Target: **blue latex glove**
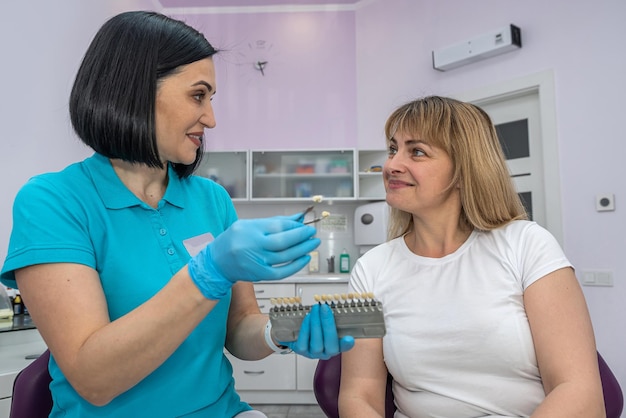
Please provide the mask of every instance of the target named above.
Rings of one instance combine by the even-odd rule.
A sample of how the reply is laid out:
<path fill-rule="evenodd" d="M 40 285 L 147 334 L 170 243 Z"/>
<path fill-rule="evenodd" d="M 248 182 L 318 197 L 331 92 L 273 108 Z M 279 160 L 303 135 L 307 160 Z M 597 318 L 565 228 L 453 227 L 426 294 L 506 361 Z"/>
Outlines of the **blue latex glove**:
<path fill-rule="evenodd" d="M 345 336 L 340 339 L 338 338 L 334 316 L 330 307 L 325 303 L 313 305 L 310 311 L 303 320 L 300 329 L 297 340 L 290 342 L 279 342 L 279 344 L 288 347 L 298 354 L 309 358 L 318 359 L 328 359 L 342 352 L 350 350 L 354 345 L 355 342 L 353 336 Z"/>
<path fill-rule="evenodd" d="M 225 295 L 236 281 L 246 281 L 253 282 L 265 280 L 278 280 L 294 274 L 306 266 L 310 259 L 309 253 L 319 246 L 321 240 L 312 237 L 317 233 L 315 228 L 302 223 L 303 217 L 301 213 L 297 215 L 245 220 L 238 220 L 188 262 L 188 270 L 192 279 L 206 298 L 217 300 Z"/>

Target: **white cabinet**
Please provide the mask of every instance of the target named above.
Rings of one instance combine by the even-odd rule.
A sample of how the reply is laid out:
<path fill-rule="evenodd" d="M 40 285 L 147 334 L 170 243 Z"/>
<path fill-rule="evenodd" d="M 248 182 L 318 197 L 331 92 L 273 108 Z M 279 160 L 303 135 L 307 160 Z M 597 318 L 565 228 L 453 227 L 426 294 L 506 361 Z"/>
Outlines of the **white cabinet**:
<path fill-rule="evenodd" d="M 255 390 L 259 389 L 268 390 L 281 390 L 294 391 L 298 389 L 296 383 L 296 360 L 294 355 L 272 355 L 262 360 L 254 361 L 246 361 L 240 360 L 227 353 L 227 355 L 233 366 L 233 374 L 238 392 L 249 390 Z"/>
<path fill-rule="evenodd" d="M 205 152 L 201 163 L 196 172 L 197 175 L 209 178 L 224 186 L 233 200 L 248 200 L 249 194 L 247 177 L 248 169 L 248 151 L 215 152 Z"/>
<path fill-rule="evenodd" d="M 249 390 L 254 390 L 260 388 L 271 390 L 296 390 L 296 367 L 295 356 L 291 355 L 273 355 L 258 361 L 246 361 L 238 359 L 228 353 L 226 354 L 233 366 L 233 373 L 236 383 L 236 387 L 238 391 Z M 294 296 L 294 285 L 282 283 L 271 284 L 259 283 L 254 286 L 260 310 L 264 313 L 268 313 L 271 306 L 270 298 Z"/>
<path fill-rule="evenodd" d="M 1 399 L 0 400 L 0 417 L 5 418 L 9 418 L 11 402 L 11 398 L 3 398 Z"/>
<path fill-rule="evenodd" d="M 337 149 L 335 150 L 297 150 L 275 151 L 266 150 L 230 151 L 206 151 L 196 174 L 210 178 L 223 185 L 235 201 L 296 201 L 307 200 L 316 195 L 322 195 L 325 199 L 343 201 L 366 200 L 383 200 L 385 196 L 382 180 L 382 174 L 378 169 L 385 162 L 386 150 L 369 150 Z"/>
<path fill-rule="evenodd" d="M 28 329 L 30 330 L 9 331 L 0 333 L 0 418 L 8 418 L 10 409 L 13 384 L 15 378 L 19 372 L 33 361 L 36 357 L 44 352 L 47 348 L 41 337 L 36 329 Z"/>
<path fill-rule="evenodd" d="M 313 377 L 318 361 L 293 354 L 286 355 L 274 354 L 260 361 L 243 361 L 226 354 L 233 366 L 236 388 L 244 401 L 259 404 L 299 404 L 312 404 L 316 403 L 313 391 Z M 306 278 L 300 278 L 296 277 L 292 279 L 287 279 L 277 283 L 255 283 L 255 290 L 258 302 L 262 312 L 268 312 L 270 307 L 270 299 L 276 297 L 285 297 L 300 296 L 304 305 L 314 303 L 314 295 L 345 293 L 347 289 L 347 277 L 342 277 L 337 280 L 328 280 L 320 279 L 313 282 L 305 282 Z"/>

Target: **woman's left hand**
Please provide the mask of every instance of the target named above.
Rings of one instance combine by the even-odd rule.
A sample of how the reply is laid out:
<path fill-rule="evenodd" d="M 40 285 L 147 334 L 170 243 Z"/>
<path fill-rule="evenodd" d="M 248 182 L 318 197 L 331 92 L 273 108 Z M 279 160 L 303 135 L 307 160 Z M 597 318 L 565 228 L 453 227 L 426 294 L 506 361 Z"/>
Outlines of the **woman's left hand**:
<path fill-rule="evenodd" d="M 316 304 L 311 307 L 310 312 L 306 315 L 302 322 L 297 340 L 290 342 L 280 342 L 280 344 L 288 347 L 298 354 L 313 359 L 328 359 L 342 352 L 350 350 L 355 344 L 353 336 L 345 336 L 340 339 L 338 337 L 333 313 L 329 306 L 325 304 Z"/>

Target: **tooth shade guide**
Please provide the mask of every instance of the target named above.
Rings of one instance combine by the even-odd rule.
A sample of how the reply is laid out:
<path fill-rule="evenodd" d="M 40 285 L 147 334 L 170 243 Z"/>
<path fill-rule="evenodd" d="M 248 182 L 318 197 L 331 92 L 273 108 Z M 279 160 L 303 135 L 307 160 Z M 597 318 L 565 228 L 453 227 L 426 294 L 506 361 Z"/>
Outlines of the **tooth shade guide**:
<path fill-rule="evenodd" d="M 379 338 L 385 335 L 385 328 L 382 304 L 375 300 L 373 293 L 350 293 L 346 294 L 333 294 L 314 295 L 315 302 L 319 304 L 323 303 L 330 307 L 333 313 L 337 330 L 337 334 L 340 338 L 349 335 L 355 338 Z M 286 297 L 284 298 L 276 298 L 277 305 L 272 306 L 269 313 L 274 337 L 279 341 L 287 342 L 297 340 L 300 327 L 303 319 L 311 311 L 311 305 L 302 305 L 300 298 Z"/>

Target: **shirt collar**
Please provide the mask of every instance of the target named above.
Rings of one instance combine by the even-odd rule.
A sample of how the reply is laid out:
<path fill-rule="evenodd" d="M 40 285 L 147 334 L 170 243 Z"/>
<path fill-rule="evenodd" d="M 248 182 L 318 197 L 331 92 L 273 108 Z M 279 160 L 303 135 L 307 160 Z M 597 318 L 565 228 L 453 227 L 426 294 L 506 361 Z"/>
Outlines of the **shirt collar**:
<path fill-rule="evenodd" d="M 146 204 L 137 197 L 124 185 L 115 172 L 109 159 L 96 152 L 93 156 L 85 160 L 85 166 L 91 177 L 95 188 L 108 209 L 120 209 L 140 205 L 144 206 Z M 177 207 L 184 208 L 184 197 L 182 181 L 172 168 L 171 164 L 168 164 L 168 172 L 169 182 L 164 196 L 162 200 Z"/>

